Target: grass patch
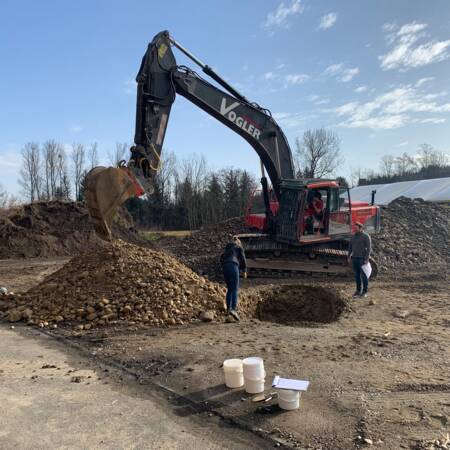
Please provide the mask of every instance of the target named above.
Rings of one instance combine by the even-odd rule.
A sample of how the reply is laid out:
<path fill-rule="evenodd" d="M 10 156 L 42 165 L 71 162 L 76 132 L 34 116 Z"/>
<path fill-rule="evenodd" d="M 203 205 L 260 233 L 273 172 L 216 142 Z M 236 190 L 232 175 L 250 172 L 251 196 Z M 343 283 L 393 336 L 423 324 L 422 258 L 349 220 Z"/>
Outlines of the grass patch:
<path fill-rule="evenodd" d="M 169 237 L 182 238 L 188 236 L 189 236 L 193 233 L 189 230 L 172 230 L 168 231 L 150 231 L 142 232 L 143 236 L 150 241 L 157 241 L 162 238 L 165 237 Z"/>

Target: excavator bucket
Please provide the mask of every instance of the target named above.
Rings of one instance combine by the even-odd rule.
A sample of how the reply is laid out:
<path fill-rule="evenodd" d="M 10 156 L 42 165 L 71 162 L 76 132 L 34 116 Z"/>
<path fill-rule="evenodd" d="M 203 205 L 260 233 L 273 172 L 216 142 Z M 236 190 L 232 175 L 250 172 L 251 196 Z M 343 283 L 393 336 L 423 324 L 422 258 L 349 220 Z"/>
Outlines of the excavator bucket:
<path fill-rule="evenodd" d="M 142 193 L 137 191 L 136 181 L 130 171 L 125 167 L 116 168 L 99 166 L 92 169 L 86 176 L 86 201 L 90 216 L 94 224 L 95 230 L 100 237 L 106 240 L 111 240 L 111 224 L 118 209 L 128 198 Z"/>

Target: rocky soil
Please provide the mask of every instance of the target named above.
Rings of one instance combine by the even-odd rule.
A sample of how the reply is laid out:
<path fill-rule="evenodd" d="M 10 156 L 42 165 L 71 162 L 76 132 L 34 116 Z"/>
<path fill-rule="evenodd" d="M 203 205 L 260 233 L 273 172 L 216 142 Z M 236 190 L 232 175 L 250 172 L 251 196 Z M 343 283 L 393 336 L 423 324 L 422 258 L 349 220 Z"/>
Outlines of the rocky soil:
<path fill-rule="evenodd" d="M 226 244 L 230 241 L 233 236 L 237 234 L 249 232 L 248 228 L 242 218 L 232 218 L 211 226 L 194 232 L 190 235 L 182 238 L 170 237 L 161 238 L 157 243 L 160 248 L 172 254 L 189 267 L 196 272 L 207 276 L 211 278 L 215 278 L 221 274 L 220 261 L 220 257 Z"/>
<path fill-rule="evenodd" d="M 89 249 L 101 248 L 105 243 L 97 237 L 89 217 L 87 209 L 82 202 L 70 202 L 52 201 L 29 204 L 15 209 L 5 217 L 0 217 L 0 259 L 28 257 L 41 257 L 72 256 Z M 140 238 L 134 227 L 132 219 L 126 210 L 121 209 L 113 226 L 113 235 L 117 238 L 121 238 L 127 241 L 147 245 L 144 239 Z"/>
<path fill-rule="evenodd" d="M 56 272 L 45 278 L 43 282 L 23 295 L 8 296 L 8 302 L 3 304 L 6 319 L 12 322 L 23 320 L 41 327 L 62 324 L 80 329 L 88 329 L 92 327 L 123 322 L 130 324 L 142 324 L 151 326 L 172 325 L 180 325 L 189 322 L 201 320 L 208 321 L 224 319 L 224 288 L 198 275 L 172 257 L 164 253 L 132 245 L 119 240 L 93 252 L 85 253 L 73 259 Z M 241 314 L 245 316 L 256 308 L 258 294 L 247 294 L 242 302 Z"/>
<path fill-rule="evenodd" d="M 381 266 L 390 269 L 405 269 L 409 270 L 412 266 L 416 269 L 421 269 L 427 266 L 440 266 L 447 270 L 450 262 L 450 208 L 421 200 L 413 200 L 402 197 L 395 200 L 385 207 L 381 207 L 381 229 L 379 233 L 373 236 L 373 243 L 374 253 Z"/>
<path fill-rule="evenodd" d="M 140 247 L 118 240 L 102 249 L 75 257 L 59 270 L 48 276 L 36 287 L 23 294 L 5 295 L 0 300 L 1 315 L 10 322 L 26 321 L 28 324 L 54 328 L 60 326 L 85 330 L 101 326 L 121 324 L 151 326 L 169 326 L 201 321 L 234 321 L 225 314 L 225 288 L 197 274 L 168 254 Z M 263 288 L 248 289 L 240 294 L 239 311 L 242 318 L 258 317 L 262 320 L 282 323 L 319 322 L 329 322 L 337 319 L 346 308 L 348 302 L 340 293 L 322 287 L 300 286 L 278 286 L 270 285 Z"/>

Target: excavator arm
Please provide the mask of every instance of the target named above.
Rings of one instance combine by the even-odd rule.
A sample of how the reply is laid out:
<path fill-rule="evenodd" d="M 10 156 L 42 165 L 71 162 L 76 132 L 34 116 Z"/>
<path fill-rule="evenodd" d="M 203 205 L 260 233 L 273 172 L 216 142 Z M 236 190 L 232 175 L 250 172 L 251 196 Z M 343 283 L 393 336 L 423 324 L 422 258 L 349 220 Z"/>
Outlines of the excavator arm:
<path fill-rule="evenodd" d="M 262 180 L 263 188 L 268 200 L 267 185 L 264 170 L 266 170 L 277 198 L 279 198 L 281 179 L 294 179 L 294 169 L 291 150 L 284 134 L 271 115 L 269 111 L 249 101 L 233 87 L 174 40 L 166 30 L 157 34 L 149 45 L 141 63 L 137 78 L 136 128 L 134 141 L 129 162 L 116 169 L 112 168 L 95 168 L 88 175 L 88 190 L 87 201 L 89 210 L 98 231 L 104 237 L 110 237 L 109 225 L 118 207 L 130 196 L 153 193 L 155 180 L 161 163 L 161 155 L 172 104 L 178 94 L 184 97 L 244 138 L 254 149 L 260 158 L 263 169 Z M 172 51 L 172 46 L 176 47 L 201 67 L 203 71 L 218 83 L 224 90 L 213 85 L 185 66 L 178 66 Z M 271 214 L 267 199 L 267 215 Z"/>

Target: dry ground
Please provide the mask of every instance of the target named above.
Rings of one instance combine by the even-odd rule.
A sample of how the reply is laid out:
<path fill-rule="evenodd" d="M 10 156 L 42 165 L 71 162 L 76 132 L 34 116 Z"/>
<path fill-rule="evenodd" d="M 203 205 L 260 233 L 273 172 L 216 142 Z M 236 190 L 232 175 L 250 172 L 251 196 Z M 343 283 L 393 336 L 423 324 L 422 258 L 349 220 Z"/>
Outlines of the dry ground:
<path fill-rule="evenodd" d="M 198 407 L 218 416 L 228 418 L 237 426 L 248 427 L 284 441 L 289 446 L 303 448 L 350 449 L 368 446 L 385 449 L 411 448 L 416 449 L 429 448 L 429 441 L 441 438 L 450 432 L 450 298 L 448 274 L 418 273 L 378 280 L 372 284 L 369 298 L 351 300 L 351 309 L 331 324 L 303 324 L 291 326 L 256 320 L 225 324 L 202 324 L 164 329 L 109 328 L 82 334 L 68 333 L 61 329 L 57 334 L 87 350 L 98 359 L 123 366 L 126 371 L 137 374 L 141 383 L 169 388 L 177 394 L 177 409 L 195 402 Z M 223 384 L 221 364 L 225 358 L 259 355 L 264 358 L 267 372 L 266 387 L 269 393 L 273 374 L 311 380 L 311 389 L 303 396 L 300 411 L 281 412 L 272 401 L 262 407 L 241 390 L 227 390 Z M 22 290 L 40 279 L 43 273 L 58 268 L 62 261 L 23 261 L 0 262 L 0 282 L 12 290 Z M 348 281 L 315 278 L 312 282 L 352 293 L 353 285 Z M 280 283 L 276 279 L 257 283 Z M 303 279 L 300 283 L 313 283 Z"/>

